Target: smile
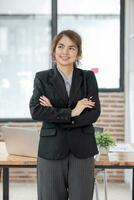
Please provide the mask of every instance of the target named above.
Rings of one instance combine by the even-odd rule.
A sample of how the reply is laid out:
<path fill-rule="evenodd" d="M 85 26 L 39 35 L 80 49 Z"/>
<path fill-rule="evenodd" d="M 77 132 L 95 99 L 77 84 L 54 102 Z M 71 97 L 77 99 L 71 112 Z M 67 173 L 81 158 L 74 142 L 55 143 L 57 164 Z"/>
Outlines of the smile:
<path fill-rule="evenodd" d="M 68 57 L 67 57 L 63 56 L 65 57 L 61 56 L 59 57 L 63 60 L 68 60 L 70 58 Z"/>

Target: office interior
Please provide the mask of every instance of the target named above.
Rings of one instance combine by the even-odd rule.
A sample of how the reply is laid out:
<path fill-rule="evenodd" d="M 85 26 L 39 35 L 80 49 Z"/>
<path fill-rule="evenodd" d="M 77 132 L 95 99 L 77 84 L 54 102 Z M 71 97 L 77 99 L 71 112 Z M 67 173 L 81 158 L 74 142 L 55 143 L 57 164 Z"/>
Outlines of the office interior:
<path fill-rule="evenodd" d="M 51 41 L 55 34 L 64 29 L 71 29 L 77 31 L 82 36 L 83 42 L 83 53 L 80 68 L 94 71 L 98 82 L 99 92 L 102 108 L 102 112 L 100 117 L 94 126 L 101 127 L 105 130 L 110 131 L 112 135 L 116 138 L 118 142 L 125 143 L 134 143 L 133 125 L 134 113 L 134 35 L 134 0 L 101 0 L 103 1 L 95 0 L 73 0 L 69 1 L 63 0 L 31 0 L 27 1 L 7 0 L 0 0 L 0 127 L 4 125 L 8 125 L 16 127 L 36 127 L 40 128 L 41 122 L 36 122 L 31 119 L 28 107 L 30 97 L 32 93 L 34 76 L 37 71 L 45 70 L 51 68 L 51 56 L 50 51 Z M 113 172 L 110 170 L 107 174 L 108 182 L 113 183 L 127 183 L 132 190 L 132 174 L 131 170 L 118 170 Z M 31 176 L 29 176 L 27 170 L 13 169 L 11 176 L 12 182 L 36 182 L 36 173 L 35 169 L 31 169 Z M 0 141 L 3 141 L 2 131 L 0 130 Z"/>

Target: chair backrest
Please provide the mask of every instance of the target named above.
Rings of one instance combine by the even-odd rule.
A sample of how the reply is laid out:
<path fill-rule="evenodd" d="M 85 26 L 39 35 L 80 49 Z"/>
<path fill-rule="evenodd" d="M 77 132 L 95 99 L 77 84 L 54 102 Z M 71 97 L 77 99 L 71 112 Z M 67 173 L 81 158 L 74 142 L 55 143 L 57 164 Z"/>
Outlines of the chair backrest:
<path fill-rule="evenodd" d="M 94 127 L 95 129 L 95 133 L 102 133 L 104 129 L 101 127 Z"/>

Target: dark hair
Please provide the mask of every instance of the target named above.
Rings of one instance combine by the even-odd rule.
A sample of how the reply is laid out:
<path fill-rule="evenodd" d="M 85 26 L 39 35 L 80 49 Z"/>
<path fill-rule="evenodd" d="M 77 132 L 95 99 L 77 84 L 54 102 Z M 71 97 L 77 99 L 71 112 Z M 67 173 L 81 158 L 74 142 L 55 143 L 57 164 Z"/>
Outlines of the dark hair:
<path fill-rule="evenodd" d="M 76 55 L 80 58 L 76 61 L 79 65 L 79 59 L 81 58 L 82 54 L 82 43 L 81 36 L 79 34 L 72 30 L 64 30 L 60 32 L 60 33 L 55 36 L 52 42 L 52 59 L 54 63 L 55 59 L 54 53 L 57 45 L 60 39 L 64 36 L 66 36 L 73 41 L 76 45 L 78 49 L 78 54 Z"/>

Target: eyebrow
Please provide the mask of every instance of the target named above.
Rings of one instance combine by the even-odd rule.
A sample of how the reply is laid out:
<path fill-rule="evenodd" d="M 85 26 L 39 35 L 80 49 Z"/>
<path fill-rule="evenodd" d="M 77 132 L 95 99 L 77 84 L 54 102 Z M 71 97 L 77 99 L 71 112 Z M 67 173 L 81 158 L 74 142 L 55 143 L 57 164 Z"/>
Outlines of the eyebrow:
<path fill-rule="evenodd" d="M 76 48 L 78 46 L 74 45 L 69 45 L 69 47 L 75 47 Z M 63 43 L 59 43 L 56 45 L 60 45 L 65 46 Z"/>

